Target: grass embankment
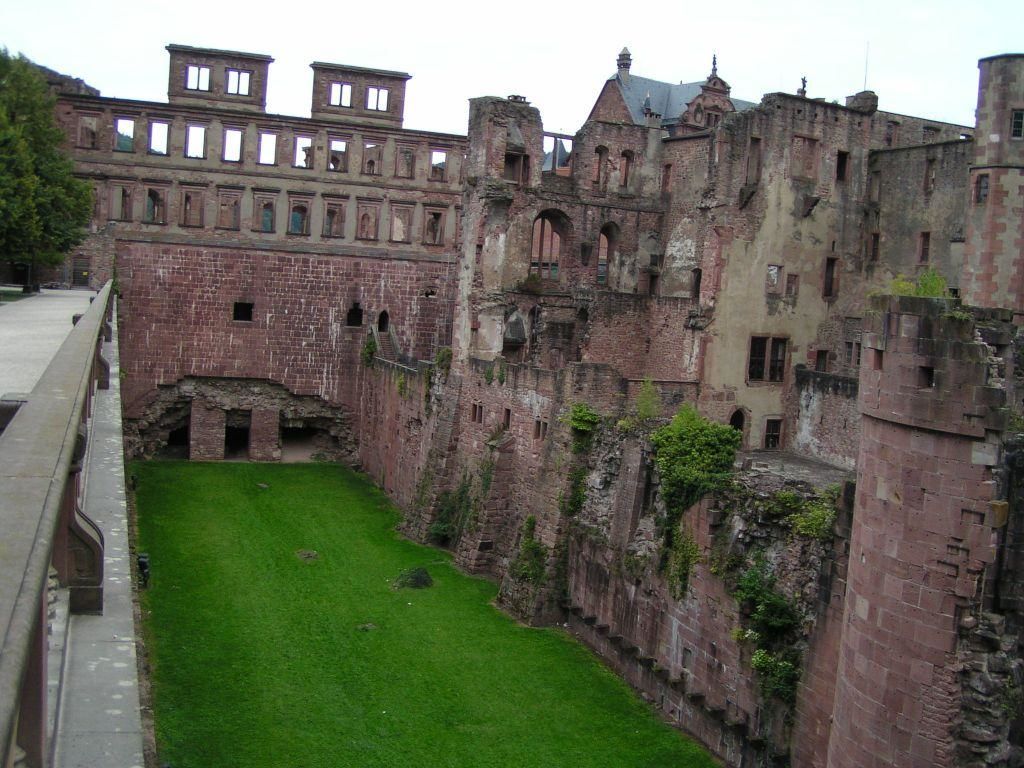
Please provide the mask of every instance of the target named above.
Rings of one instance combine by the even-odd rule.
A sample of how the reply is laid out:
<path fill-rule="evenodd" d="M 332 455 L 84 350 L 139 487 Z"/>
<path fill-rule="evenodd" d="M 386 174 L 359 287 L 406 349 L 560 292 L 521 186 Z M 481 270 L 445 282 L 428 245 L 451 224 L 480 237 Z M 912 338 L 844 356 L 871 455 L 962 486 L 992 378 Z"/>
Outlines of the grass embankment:
<path fill-rule="evenodd" d="M 178 768 L 390 767 L 583 766 L 714 766 L 703 751 L 663 723 L 591 654 L 561 631 L 522 627 L 490 605 L 496 586 L 458 573 L 445 553 L 404 541 L 392 530 L 398 518 L 384 496 L 360 476 L 331 465 L 136 463 L 140 547 L 151 555 L 152 579 L 143 597 L 153 669 L 156 729 L 162 760 Z M 391 584 L 402 570 L 425 565 L 435 583 L 429 589 L 395 589 Z M 301 550 L 316 550 L 315 560 L 300 557 Z"/>

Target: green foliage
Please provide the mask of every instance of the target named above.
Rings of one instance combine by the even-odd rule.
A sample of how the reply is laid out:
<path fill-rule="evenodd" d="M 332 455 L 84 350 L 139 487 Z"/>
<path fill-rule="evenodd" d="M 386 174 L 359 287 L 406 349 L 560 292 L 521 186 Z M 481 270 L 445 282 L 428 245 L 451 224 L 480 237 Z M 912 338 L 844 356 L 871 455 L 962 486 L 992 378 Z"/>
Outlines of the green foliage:
<path fill-rule="evenodd" d="M 586 488 L 585 483 L 587 472 L 584 467 L 576 467 L 569 473 L 569 493 L 560 495 L 559 502 L 559 511 L 562 516 L 568 518 L 577 517 L 582 510 L 586 497 Z"/>
<path fill-rule="evenodd" d="M 799 665 L 784 654 L 777 655 L 764 649 L 757 649 L 751 657 L 751 666 L 758 674 L 760 690 L 764 696 L 776 698 L 791 706 L 795 701 L 796 688 L 800 674 Z"/>
<path fill-rule="evenodd" d="M 91 211 L 92 193 L 89 185 L 74 177 L 72 161 L 61 151 L 64 135 L 54 120 L 54 100 L 41 73 L 24 57 L 15 58 L 0 48 L 0 257 L 17 262 L 52 265 L 61 263 L 67 251 L 83 239 Z"/>
<path fill-rule="evenodd" d="M 1009 410 L 1008 415 L 1008 430 L 1014 432 L 1024 432 L 1024 414 L 1018 411 Z"/>
<path fill-rule="evenodd" d="M 526 278 L 519 283 L 518 289 L 520 292 L 532 294 L 539 294 L 542 290 L 542 281 L 538 273 L 530 273 Z"/>
<path fill-rule="evenodd" d="M 749 568 L 741 575 L 733 592 L 733 596 L 744 610 L 749 613 L 749 622 L 752 628 L 765 642 L 770 644 L 783 640 L 787 634 L 799 627 L 800 619 L 796 609 L 786 597 L 774 590 L 775 579 L 767 572 L 767 567 L 762 561 Z"/>
<path fill-rule="evenodd" d="M 663 495 L 670 510 L 670 518 L 678 519 L 682 512 L 711 490 L 720 487 L 731 471 L 736 452 L 740 444 L 742 434 L 730 426 L 711 422 L 699 415 L 691 405 L 685 405 L 673 418 L 671 422 L 655 431 L 651 437 L 656 453 L 655 461 L 661 479 Z"/>
<path fill-rule="evenodd" d="M 497 378 L 500 385 L 504 385 L 506 380 L 507 368 L 506 364 L 504 360 L 502 360 L 499 365 L 497 374 Z"/>
<path fill-rule="evenodd" d="M 406 398 L 408 391 L 408 385 L 405 373 L 404 372 L 399 374 L 396 388 L 399 395 L 402 399 Z"/>
<path fill-rule="evenodd" d="M 956 322 L 969 322 L 973 320 L 973 315 L 968 311 L 961 309 L 953 309 L 942 314 L 942 318 Z"/>
<path fill-rule="evenodd" d="M 441 347 L 437 352 L 435 358 L 435 366 L 437 370 L 442 372 L 444 378 L 446 378 L 450 370 L 453 357 L 453 353 L 451 347 Z"/>
<path fill-rule="evenodd" d="M 700 561 L 700 552 L 697 544 L 688 530 L 683 530 L 680 535 L 676 537 L 668 559 L 668 582 L 670 591 L 673 597 L 678 600 L 685 597 L 688 587 L 689 579 L 693 566 Z"/>
<path fill-rule="evenodd" d="M 928 268 L 919 274 L 916 280 L 901 274 L 894 278 L 890 284 L 890 291 L 893 295 L 939 298 L 948 295 L 948 285 L 946 279 L 933 268 Z"/>
<path fill-rule="evenodd" d="M 377 351 L 377 345 L 374 337 L 370 334 L 366 339 L 361 351 L 360 356 L 363 365 L 368 368 L 373 367 L 374 361 Z"/>
<path fill-rule="evenodd" d="M 485 382 L 489 385 L 493 382 L 494 378 L 494 365 L 492 364 L 485 369 L 484 374 L 484 378 Z"/>
<path fill-rule="evenodd" d="M 459 484 L 454 491 L 443 491 L 438 498 L 438 510 L 435 518 L 428 529 L 428 537 L 434 542 L 443 546 L 447 546 L 455 543 L 461 534 L 473 510 L 474 503 L 471 478 L 465 474 Z"/>
<path fill-rule="evenodd" d="M 661 398 L 651 379 L 646 377 L 642 383 L 636 398 L 636 416 L 639 421 L 644 422 L 657 417 L 661 414 Z"/>
<path fill-rule="evenodd" d="M 794 532 L 798 535 L 823 541 L 830 541 L 833 536 L 833 529 L 836 517 L 836 506 L 840 491 L 839 486 L 833 486 L 814 498 L 800 501 L 796 510 L 791 513 L 788 518 Z"/>
<path fill-rule="evenodd" d="M 415 567 L 402 570 L 393 583 L 394 589 L 406 588 L 421 589 L 429 587 L 433 585 L 433 579 L 425 568 L 421 567 Z"/>
<path fill-rule="evenodd" d="M 526 518 L 523 525 L 518 554 L 511 564 L 509 571 L 514 579 L 534 584 L 539 584 L 543 581 L 548 552 L 542 543 L 535 537 L 536 527 L 536 518 L 532 514 Z"/>
<path fill-rule="evenodd" d="M 593 441 L 593 436 L 604 418 L 586 403 L 576 403 L 571 406 L 568 414 L 564 419 L 571 429 L 573 438 L 573 453 L 583 453 L 589 451 Z"/>

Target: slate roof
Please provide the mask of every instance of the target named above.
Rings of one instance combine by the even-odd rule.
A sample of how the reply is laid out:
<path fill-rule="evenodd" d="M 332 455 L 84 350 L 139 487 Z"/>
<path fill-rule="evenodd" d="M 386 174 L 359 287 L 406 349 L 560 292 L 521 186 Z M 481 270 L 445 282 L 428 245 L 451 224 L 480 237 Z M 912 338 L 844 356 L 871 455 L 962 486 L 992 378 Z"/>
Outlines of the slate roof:
<path fill-rule="evenodd" d="M 626 104 L 636 124 L 644 124 L 644 103 L 649 93 L 652 111 L 662 115 L 662 125 L 674 125 L 688 103 L 700 93 L 705 81 L 675 84 L 659 81 L 630 74 L 625 80 L 617 73 L 609 81 L 617 81 Z M 737 111 L 742 111 L 755 107 L 756 103 L 730 97 Z"/>

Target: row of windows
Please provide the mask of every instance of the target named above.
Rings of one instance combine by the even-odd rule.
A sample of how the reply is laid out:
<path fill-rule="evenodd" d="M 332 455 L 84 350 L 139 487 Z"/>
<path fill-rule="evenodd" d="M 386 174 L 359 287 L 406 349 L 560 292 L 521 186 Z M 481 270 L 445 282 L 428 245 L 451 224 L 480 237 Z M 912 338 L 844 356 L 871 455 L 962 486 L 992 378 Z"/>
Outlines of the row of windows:
<path fill-rule="evenodd" d="M 185 128 L 184 158 L 207 159 L 209 128 L 206 124 L 189 124 Z M 382 175 L 384 171 L 384 139 L 365 139 L 362 143 L 361 173 L 365 175 Z M 347 138 L 328 137 L 325 168 L 334 172 L 348 172 L 351 143 Z M 294 168 L 314 169 L 317 165 L 312 135 L 293 134 L 291 163 Z M 114 151 L 133 153 L 136 149 L 136 119 L 120 116 L 114 120 Z M 280 133 L 260 130 L 257 140 L 256 162 L 260 165 L 275 166 L 279 161 Z M 245 131 L 239 128 L 224 127 L 220 160 L 229 163 L 242 163 Z M 393 175 L 397 178 L 415 179 L 418 149 L 415 145 L 398 144 L 395 151 Z M 170 155 L 170 123 L 151 119 L 149 123 L 148 152 L 155 155 Z M 428 181 L 448 181 L 449 149 L 433 147 L 429 151 Z M 79 124 L 79 148 L 97 149 L 97 116 L 82 115 Z"/>
<path fill-rule="evenodd" d="M 348 108 L 352 107 L 353 84 L 345 82 L 336 81 L 330 83 L 328 87 L 328 105 Z M 385 112 L 389 111 L 389 89 L 377 86 L 368 86 L 365 91 L 365 110 Z"/>
<path fill-rule="evenodd" d="M 206 227 L 206 190 L 186 188 L 180 191 L 178 223 L 184 227 Z M 277 215 L 278 203 L 276 195 L 254 191 L 250 227 L 253 232 L 274 233 L 278 228 Z M 215 226 L 220 229 L 240 231 L 242 225 L 241 190 L 223 190 L 218 193 Z M 381 203 L 359 201 L 355 204 L 356 222 L 355 239 L 373 241 L 380 239 Z M 342 238 L 346 236 L 346 215 L 350 206 L 348 200 L 324 198 L 321 235 L 328 238 Z M 416 205 L 391 203 L 390 208 L 390 227 L 388 239 L 392 242 L 412 243 Z M 310 235 L 312 198 L 289 196 L 287 212 L 286 233 L 293 235 Z M 145 192 L 142 223 L 161 225 L 168 223 L 167 189 L 150 187 Z M 445 210 L 424 207 L 421 222 L 422 243 L 429 245 L 444 245 Z M 132 221 L 134 211 L 131 187 L 113 186 L 111 196 L 110 219 L 121 221 Z"/>
<path fill-rule="evenodd" d="M 534 419 L 533 440 L 540 441 L 546 439 L 548 428 L 548 421 L 543 419 Z M 480 424 L 484 424 L 484 406 L 478 402 L 471 405 L 471 421 Z M 507 430 L 511 428 L 512 422 L 512 410 L 507 407 L 503 409 L 502 422 L 502 428 Z"/>

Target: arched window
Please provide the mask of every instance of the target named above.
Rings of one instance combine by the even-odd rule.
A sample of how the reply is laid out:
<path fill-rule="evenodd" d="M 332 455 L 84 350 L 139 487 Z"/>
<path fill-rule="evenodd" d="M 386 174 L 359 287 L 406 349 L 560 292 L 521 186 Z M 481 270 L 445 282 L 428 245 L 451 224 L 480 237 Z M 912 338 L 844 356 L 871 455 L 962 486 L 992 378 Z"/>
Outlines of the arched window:
<path fill-rule="evenodd" d="M 623 152 L 621 157 L 620 180 L 621 187 L 627 187 L 629 183 L 634 157 L 632 152 L 627 150 Z"/>
<path fill-rule="evenodd" d="M 377 326 L 378 332 L 383 333 L 387 332 L 389 328 L 389 315 L 387 311 L 383 309 L 380 313 L 378 317 L 378 322 Z"/>
<path fill-rule="evenodd" d="M 608 282 L 608 276 L 609 262 L 614 259 L 618 236 L 618 230 L 615 224 L 609 223 L 601 228 L 598 244 L 597 275 L 597 285 L 606 285 Z"/>
<path fill-rule="evenodd" d="M 346 321 L 346 326 L 361 326 L 363 321 L 363 312 L 359 302 L 354 302 L 352 306 L 347 312 Z"/>
<path fill-rule="evenodd" d="M 265 202 L 261 209 L 261 232 L 274 232 L 274 204 L 271 202 Z"/>
<path fill-rule="evenodd" d="M 702 276 L 702 270 L 699 268 L 694 268 L 691 272 L 691 298 L 695 299 L 699 299 L 700 295 Z"/>
<path fill-rule="evenodd" d="M 298 204 L 292 206 L 290 214 L 288 230 L 290 234 L 308 234 L 308 211 L 305 205 Z"/>
<path fill-rule="evenodd" d="M 534 221 L 530 272 L 538 275 L 543 279 L 557 279 L 558 275 L 561 244 L 562 239 L 558 223 L 550 213 L 544 213 Z"/>

